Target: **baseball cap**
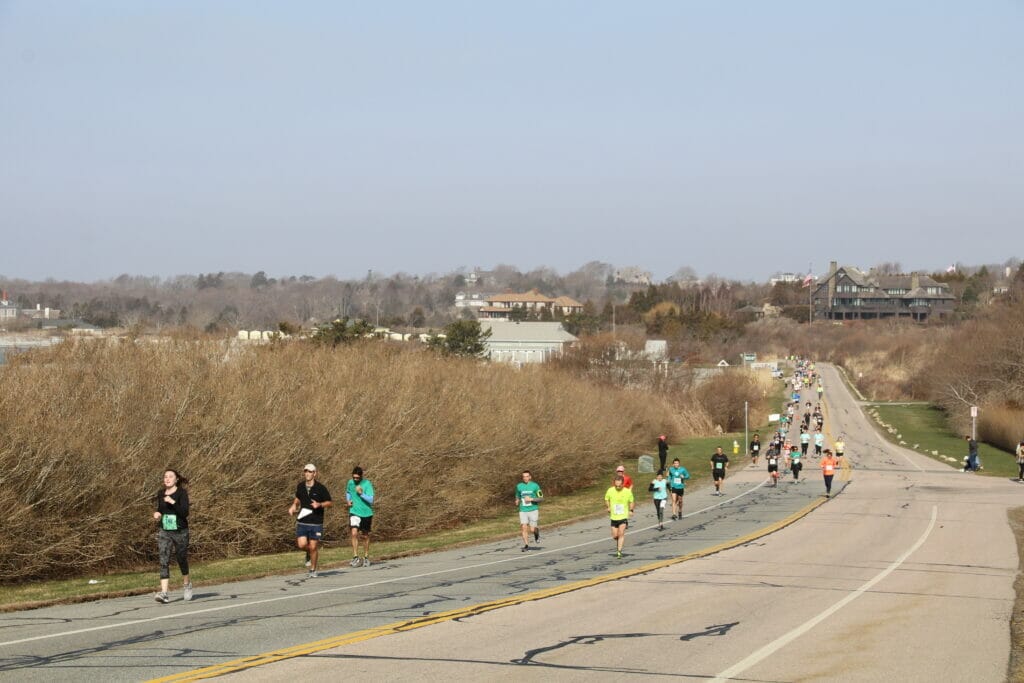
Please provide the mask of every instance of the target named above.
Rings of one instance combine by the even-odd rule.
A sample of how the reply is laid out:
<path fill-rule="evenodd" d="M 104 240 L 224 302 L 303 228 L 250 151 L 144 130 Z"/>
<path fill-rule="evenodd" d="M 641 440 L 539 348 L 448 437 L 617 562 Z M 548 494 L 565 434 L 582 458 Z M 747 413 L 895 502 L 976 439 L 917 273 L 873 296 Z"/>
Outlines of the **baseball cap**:
<path fill-rule="evenodd" d="M 663 434 L 659 436 L 659 439 L 664 440 L 666 439 L 666 435 Z"/>
<path fill-rule="evenodd" d="M 624 472 L 625 470 L 624 466 L 621 466 L 621 465 L 616 468 L 616 472 Z"/>
<path fill-rule="evenodd" d="M 311 463 L 309 463 L 304 466 L 303 470 L 306 471 L 311 471 L 316 472 L 317 470 L 316 466 Z"/>

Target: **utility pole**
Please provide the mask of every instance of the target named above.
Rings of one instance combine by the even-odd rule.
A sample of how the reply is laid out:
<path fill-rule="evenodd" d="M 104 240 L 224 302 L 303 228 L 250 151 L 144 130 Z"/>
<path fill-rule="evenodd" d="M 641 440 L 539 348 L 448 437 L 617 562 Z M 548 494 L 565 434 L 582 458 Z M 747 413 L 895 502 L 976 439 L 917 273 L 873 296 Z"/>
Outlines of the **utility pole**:
<path fill-rule="evenodd" d="M 745 400 L 744 405 L 744 430 L 745 438 L 744 440 L 745 448 L 748 448 L 750 442 L 749 437 L 748 416 L 749 402 Z"/>

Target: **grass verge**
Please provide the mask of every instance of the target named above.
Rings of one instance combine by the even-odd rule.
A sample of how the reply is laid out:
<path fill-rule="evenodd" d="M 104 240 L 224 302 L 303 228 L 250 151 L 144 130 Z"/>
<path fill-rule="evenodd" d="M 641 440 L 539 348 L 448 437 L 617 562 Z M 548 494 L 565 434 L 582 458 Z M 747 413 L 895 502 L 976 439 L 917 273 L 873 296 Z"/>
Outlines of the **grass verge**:
<path fill-rule="evenodd" d="M 136 571 L 83 576 L 78 578 L 22 583 L 0 587 L 0 612 L 155 592 L 157 586 L 156 567 L 143 567 Z M 518 544 L 518 523 L 510 490 L 508 508 L 477 522 L 406 540 L 375 543 L 371 546 L 371 557 L 386 560 L 467 545 L 507 539 Z M 303 572 L 302 553 L 296 551 L 192 563 L 192 579 L 196 587 L 270 576 Z M 722 446 L 738 466 L 746 464 L 744 434 L 739 433 L 689 439 L 670 447 L 668 461 L 678 457 L 691 474 L 690 489 L 703 485 L 710 479 L 709 459 L 716 446 Z M 542 529 L 605 515 L 603 496 L 612 476 L 610 472 L 608 480 L 569 494 L 546 499 L 542 509 Z M 334 532 L 321 550 L 320 569 L 347 565 L 352 555 L 346 538 L 339 538 L 340 515 L 336 513 L 327 528 Z M 638 508 L 651 503 L 647 487 L 654 475 L 636 473 L 636 460 L 624 462 L 628 472 L 633 478 Z M 175 569 L 172 565 L 172 588 L 181 585 Z M 734 441 L 740 442 L 740 455 L 734 456 L 731 449 Z M 766 434 L 770 428 L 762 427 L 759 432 Z M 543 487 L 543 477 L 538 472 L 538 479 Z"/>
<path fill-rule="evenodd" d="M 864 406 L 867 415 L 874 420 L 884 437 L 894 443 L 922 453 L 953 467 L 961 468 L 967 449 L 965 440 L 949 428 L 943 411 L 928 404 L 903 404 L 871 403 Z M 983 466 L 982 475 L 1016 478 L 1018 471 L 1014 455 L 985 443 L 979 443 L 979 455 Z"/>

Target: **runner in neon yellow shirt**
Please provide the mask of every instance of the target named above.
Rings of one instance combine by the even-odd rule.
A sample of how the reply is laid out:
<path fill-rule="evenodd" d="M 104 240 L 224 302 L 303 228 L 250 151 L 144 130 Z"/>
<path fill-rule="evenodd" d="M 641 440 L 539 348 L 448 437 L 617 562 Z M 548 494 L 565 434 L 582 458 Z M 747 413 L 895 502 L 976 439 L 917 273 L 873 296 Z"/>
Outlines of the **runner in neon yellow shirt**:
<path fill-rule="evenodd" d="M 621 558 L 629 517 L 635 508 L 635 500 L 631 489 L 625 488 L 622 475 L 616 475 L 614 479 L 614 486 L 608 489 L 605 496 L 606 505 L 610 516 L 611 530 L 611 535 L 616 544 L 616 557 Z"/>

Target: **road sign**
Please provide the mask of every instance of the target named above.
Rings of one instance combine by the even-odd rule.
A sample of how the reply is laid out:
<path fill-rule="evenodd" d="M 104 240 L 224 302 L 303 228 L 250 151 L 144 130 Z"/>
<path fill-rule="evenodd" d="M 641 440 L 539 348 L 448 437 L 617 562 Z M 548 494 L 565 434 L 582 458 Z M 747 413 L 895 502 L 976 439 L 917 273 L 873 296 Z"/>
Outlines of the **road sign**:
<path fill-rule="evenodd" d="M 977 418 L 978 416 L 978 407 L 976 406 L 971 406 L 970 413 L 971 417 L 973 418 Z"/>
<path fill-rule="evenodd" d="M 742 361 L 746 363 L 751 363 L 756 362 L 757 358 L 756 353 L 742 353 Z"/>

